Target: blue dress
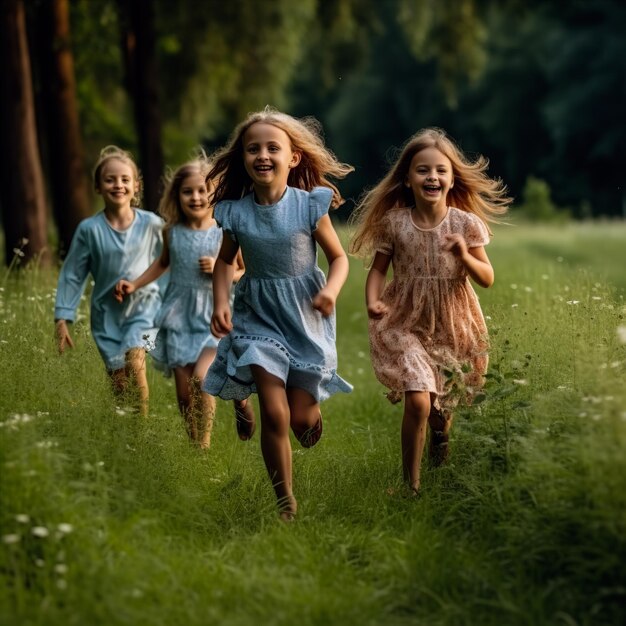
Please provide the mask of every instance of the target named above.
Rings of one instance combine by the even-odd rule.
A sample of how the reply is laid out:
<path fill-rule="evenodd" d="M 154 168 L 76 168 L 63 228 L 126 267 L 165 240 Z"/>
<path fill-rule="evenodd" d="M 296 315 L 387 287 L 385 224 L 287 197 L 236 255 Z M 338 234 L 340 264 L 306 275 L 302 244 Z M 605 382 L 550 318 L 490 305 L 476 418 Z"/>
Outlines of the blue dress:
<path fill-rule="evenodd" d="M 219 340 L 211 334 L 210 325 L 213 308 L 213 296 L 211 275 L 200 271 L 199 258 L 203 256 L 217 257 L 222 239 L 222 231 L 217 225 L 204 230 L 193 230 L 179 223 L 168 230 L 168 239 L 170 260 L 169 283 L 163 298 L 162 306 L 154 322 L 159 329 L 155 347 L 151 354 L 155 362 L 155 366 L 169 375 L 173 367 L 180 367 L 196 362 L 204 348 L 216 348 Z"/>
<path fill-rule="evenodd" d="M 90 274 L 94 282 L 91 298 L 91 329 L 94 340 L 108 370 L 117 370 L 124 367 L 126 351 L 136 347 L 146 348 L 153 341 L 156 334 L 154 319 L 161 304 L 160 283 L 156 282 L 137 291 L 119 304 L 114 298 L 113 293 L 116 283 L 123 278 L 133 280 L 143 273 L 161 252 L 163 220 L 153 213 L 139 209 L 134 209 L 135 217 L 130 226 L 124 231 L 117 230 L 108 222 L 103 211 L 82 221 L 77 228 L 59 276 L 55 305 L 55 319 L 75 321 L 76 311 Z"/>
<path fill-rule="evenodd" d="M 240 244 L 246 269 L 244 276 L 236 286 L 233 313 L 233 330 L 220 341 L 216 357 L 204 380 L 204 391 L 224 399 L 244 399 L 256 391 L 250 366 L 257 365 L 283 380 L 287 386 L 306 390 L 319 402 L 338 392 L 349 392 L 353 387 L 336 374 L 335 313 L 326 318 L 310 304 L 313 298 L 325 284 L 325 276 L 317 264 L 317 247 L 312 235 L 319 221 L 328 211 L 332 195 L 331 189 L 320 187 L 308 192 L 288 186 L 284 196 L 274 205 L 257 205 L 253 193 L 237 201 L 222 201 L 215 207 L 215 219 L 227 234 Z"/>

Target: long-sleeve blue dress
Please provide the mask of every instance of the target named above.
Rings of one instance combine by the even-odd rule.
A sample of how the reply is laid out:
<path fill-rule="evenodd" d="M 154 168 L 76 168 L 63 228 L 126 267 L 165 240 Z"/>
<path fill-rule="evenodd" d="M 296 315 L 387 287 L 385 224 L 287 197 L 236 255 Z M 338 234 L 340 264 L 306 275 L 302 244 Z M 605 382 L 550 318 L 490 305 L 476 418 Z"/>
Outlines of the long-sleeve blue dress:
<path fill-rule="evenodd" d="M 135 218 L 125 231 L 116 230 L 107 220 L 103 211 L 82 221 L 77 228 L 59 276 L 55 306 L 55 319 L 73 320 L 90 274 L 94 282 L 91 298 L 91 329 L 93 337 L 107 369 L 111 371 L 123 368 L 125 364 L 125 353 L 133 347 L 145 347 L 154 342 L 157 330 L 154 323 L 155 316 L 160 307 L 162 282 L 154 282 L 135 292 L 122 303 L 117 302 L 113 295 L 115 285 L 121 278 L 133 280 L 143 273 L 161 252 L 163 220 L 152 212 L 134 208 Z"/>

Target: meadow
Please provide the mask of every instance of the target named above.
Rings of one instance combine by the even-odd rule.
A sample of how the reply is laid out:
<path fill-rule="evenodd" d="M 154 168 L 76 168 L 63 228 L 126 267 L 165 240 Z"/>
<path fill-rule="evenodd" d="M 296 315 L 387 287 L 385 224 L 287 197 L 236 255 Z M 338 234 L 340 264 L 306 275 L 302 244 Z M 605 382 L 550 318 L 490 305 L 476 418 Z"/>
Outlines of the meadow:
<path fill-rule="evenodd" d="M 355 386 L 352 394 L 336 396 L 323 404 L 325 433 L 319 445 L 307 451 L 294 444 L 294 482 L 300 513 L 293 524 L 280 523 L 261 457 L 258 434 L 248 443 L 237 440 L 231 403 L 220 402 L 211 450 L 204 452 L 190 446 L 177 412 L 173 383 L 150 369 L 151 414 L 144 420 L 113 400 L 104 370 L 89 333 L 86 297 L 74 332 L 77 348 L 60 358 L 55 349 L 52 318 L 56 272 L 31 268 L 0 277 L 0 623 L 17 626 L 217 625 L 478 625 L 615 625 L 626 622 L 626 301 L 626 224 L 612 223 L 498 227 L 488 251 L 496 272 L 496 283 L 489 291 L 477 288 L 492 338 L 490 369 L 483 401 L 457 411 L 448 464 L 434 470 L 425 465 L 420 499 L 405 499 L 400 488 L 400 405 L 390 405 L 370 368 L 363 294 L 365 270 L 361 261 L 351 260 L 351 275 L 338 303 L 339 372 Z"/>

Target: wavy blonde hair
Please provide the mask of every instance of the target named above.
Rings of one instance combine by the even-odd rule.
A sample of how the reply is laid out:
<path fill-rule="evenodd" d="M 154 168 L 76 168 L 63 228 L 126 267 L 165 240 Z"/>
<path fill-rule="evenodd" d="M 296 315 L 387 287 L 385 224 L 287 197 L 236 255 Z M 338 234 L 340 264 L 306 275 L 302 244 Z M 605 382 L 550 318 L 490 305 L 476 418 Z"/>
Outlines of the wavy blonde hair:
<path fill-rule="evenodd" d="M 195 158 L 183 164 L 173 171 L 168 171 L 165 176 L 165 189 L 159 204 L 158 212 L 166 223 L 166 228 L 170 228 L 176 224 L 185 222 L 186 218 L 180 204 L 180 190 L 183 183 L 186 178 L 192 175 L 199 174 L 205 179 L 208 191 L 212 189 L 211 180 L 207 176 L 213 164 L 201 149 Z"/>
<path fill-rule="evenodd" d="M 300 163 L 290 171 L 287 185 L 308 191 L 317 186 L 329 187 L 333 193 L 331 208 L 338 208 L 344 201 L 338 189 L 327 177 L 341 179 L 354 170 L 351 165 L 339 162 L 335 156 L 324 144 L 321 125 L 314 117 L 296 118 L 267 106 L 263 111 L 250 113 L 234 130 L 226 146 L 216 152 L 213 158 L 214 165 L 208 175 L 208 179 L 217 181 L 212 200 L 213 204 L 226 199 L 239 199 L 252 191 L 252 181 L 245 170 L 243 148 L 243 135 L 255 123 L 270 124 L 284 131 L 289 137 L 293 149 L 301 154 Z"/>
<path fill-rule="evenodd" d="M 386 212 L 394 208 L 414 206 L 414 198 L 411 189 L 406 187 L 405 183 L 413 156 L 426 148 L 434 147 L 447 157 L 452 165 L 454 185 L 448 192 L 446 200 L 448 205 L 476 215 L 487 225 L 487 222 L 497 222 L 496 216 L 504 214 L 512 200 L 507 194 L 507 189 L 500 179 L 490 178 L 487 174 L 489 160 L 480 154 L 473 162 L 467 158 L 456 144 L 441 128 L 426 128 L 419 131 L 406 142 L 391 169 L 376 186 L 364 194 L 349 219 L 350 224 L 357 227 L 349 247 L 350 253 L 356 256 L 368 257 L 374 253 L 374 243 L 381 230 L 382 220 Z"/>
<path fill-rule="evenodd" d="M 143 190 L 143 181 L 138 167 L 131 153 L 120 148 L 114 145 L 108 145 L 101 150 L 97 161 L 93 171 L 94 190 L 98 191 L 100 187 L 100 178 L 102 170 L 105 164 L 111 160 L 118 160 L 127 165 L 132 169 L 137 186 L 137 190 L 131 200 L 131 206 L 140 207 Z"/>

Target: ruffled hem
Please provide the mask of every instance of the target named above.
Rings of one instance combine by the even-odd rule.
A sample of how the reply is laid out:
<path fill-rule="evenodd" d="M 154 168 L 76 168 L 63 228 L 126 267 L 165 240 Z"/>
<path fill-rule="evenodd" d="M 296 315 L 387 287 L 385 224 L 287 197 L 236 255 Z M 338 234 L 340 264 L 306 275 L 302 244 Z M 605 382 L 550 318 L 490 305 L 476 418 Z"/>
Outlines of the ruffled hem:
<path fill-rule="evenodd" d="M 186 333 L 182 334 L 162 329 L 158 332 L 150 353 L 155 369 L 162 372 L 166 377 L 170 377 L 174 368 L 196 363 L 205 348 L 217 348 L 219 339 L 205 332 L 201 333 Z"/>
<path fill-rule="evenodd" d="M 284 381 L 287 387 L 296 387 L 307 391 L 317 402 L 321 402 L 338 392 L 348 393 L 352 391 L 352 386 L 338 375 L 335 370 L 323 367 L 314 363 L 301 362 L 294 358 L 281 343 L 270 337 L 247 335 L 240 335 L 233 337 L 229 336 L 221 340 L 216 357 L 208 372 L 202 389 L 211 395 L 227 400 L 242 400 L 257 392 L 251 369 L 251 365 L 258 365 L 268 372 Z"/>

